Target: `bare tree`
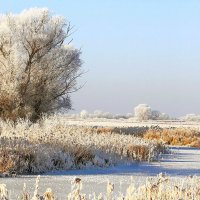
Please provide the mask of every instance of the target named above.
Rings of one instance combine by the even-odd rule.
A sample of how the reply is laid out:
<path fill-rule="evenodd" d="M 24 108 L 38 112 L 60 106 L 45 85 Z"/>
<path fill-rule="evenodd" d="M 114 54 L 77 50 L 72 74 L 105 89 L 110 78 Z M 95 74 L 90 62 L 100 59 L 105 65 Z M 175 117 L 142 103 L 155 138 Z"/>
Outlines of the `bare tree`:
<path fill-rule="evenodd" d="M 82 63 L 80 59 L 81 52 L 79 50 L 75 49 L 66 41 L 69 37 L 72 29 L 69 23 L 63 18 L 59 16 L 54 16 L 46 9 L 33 8 L 33 9 L 26 10 L 18 15 L 11 14 L 0 16 L 0 118 L 15 120 L 20 117 L 28 117 L 33 120 L 38 119 L 42 113 L 51 113 L 62 107 L 69 109 L 71 108 L 70 93 L 77 90 L 77 79 L 82 73 L 80 70 Z"/>

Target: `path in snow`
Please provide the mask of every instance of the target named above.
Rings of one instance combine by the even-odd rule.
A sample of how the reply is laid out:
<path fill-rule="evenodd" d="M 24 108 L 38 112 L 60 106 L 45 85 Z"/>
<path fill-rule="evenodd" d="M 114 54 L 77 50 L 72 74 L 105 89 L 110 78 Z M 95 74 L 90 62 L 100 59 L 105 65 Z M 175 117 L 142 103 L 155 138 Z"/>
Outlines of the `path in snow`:
<path fill-rule="evenodd" d="M 70 185 L 75 176 L 80 177 L 83 182 L 83 193 L 93 193 L 94 191 L 97 193 L 106 191 L 106 183 L 108 179 L 115 184 L 115 191 L 120 191 L 124 193 L 126 188 L 129 184 L 132 176 L 137 186 L 138 185 L 145 182 L 146 178 L 150 176 L 152 177 L 156 176 L 159 172 L 165 172 L 174 178 L 178 177 L 182 177 L 195 174 L 200 176 L 200 149 L 195 148 L 179 147 L 171 147 L 172 154 L 164 155 L 160 162 L 146 163 L 138 163 L 127 166 L 120 166 L 112 167 L 105 169 L 80 170 L 76 170 L 62 171 L 53 173 L 49 173 L 41 176 L 40 187 L 40 193 L 42 194 L 46 188 L 50 187 L 57 195 L 60 200 L 66 199 L 66 195 L 70 192 L 71 185 Z M 22 190 L 23 185 L 24 181 L 31 192 L 33 192 L 34 188 L 35 180 L 36 176 L 23 176 L 16 178 L 1 178 L 0 183 L 5 183 L 11 192 L 11 199 L 16 199 L 16 194 L 19 195 Z"/>

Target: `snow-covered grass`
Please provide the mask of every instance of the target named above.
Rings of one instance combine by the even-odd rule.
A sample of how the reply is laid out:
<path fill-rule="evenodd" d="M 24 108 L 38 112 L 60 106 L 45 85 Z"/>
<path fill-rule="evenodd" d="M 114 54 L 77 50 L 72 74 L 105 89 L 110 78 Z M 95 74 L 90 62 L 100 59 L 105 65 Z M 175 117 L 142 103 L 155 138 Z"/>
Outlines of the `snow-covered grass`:
<path fill-rule="evenodd" d="M 198 122 L 193 121 L 175 120 L 145 120 L 140 122 L 135 120 L 135 118 L 130 118 L 126 119 L 122 118 L 118 119 L 114 119 L 96 118 L 90 118 L 84 119 L 79 117 L 75 118 L 68 116 L 61 116 L 62 120 L 66 120 L 68 125 L 72 125 L 83 126 L 83 125 L 88 126 L 93 126 L 112 127 L 125 127 L 123 128 L 132 127 L 147 127 L 158 126 L 162 128 L 190 128 L 199 129 L 200 131 L 200 123 Z"/>
<path fill-rule="evenodd" d="M 137 127 L 98 127 L 94 129 L 93 127 L 93 129 L 99 133 L 105 133 L 110 132 L 127 134 L 128 135 L 132 135 L 146 139 L 150 140 L 154 140 L 162 142 L 168 145 L 179 146 L 181 146 L 200 147 L 200 132 L 198 129 L 190 128 L 178 128 L 180 127 L 174 128 L 176 127 L 168 128 L 162 128 L 158 126 L 145 127 L 141 127 L 135 126 Z"/>
<path fill-rule="evenodd" d="M 192 176 L 186 177 L 182 179 L 178 179 L 174 180 L 162 173 L 156 177 L 152 178 L 147 178 L 144 184 L 137 186 L 134 181 L 134 178 L 130 181 L 125 193 L 123 193 L 120 191 L 116 191 L 115 187 L 115 183 L 113 183 L 108 180 L 103 193 L 95 193 L 94 191 L 90 191 L 91 193 L 86 195 L 82 191 L 82 182 L 81 178 L 75 178 L 71 183 L 71 191 L 68 193 L 66 193 L 66 198 L 70 200 L 82 199 L 83 200 L 87 199 L 96 200 L 109 200 L 113 199 L 120 200 L 170 200 L 178 199 L 191 200 L 200 200 L 200 178 L 196 176 Z M 20 196 L 17 198 L 23 200 L 39 200 L 41 199 L 46 200 L 50 200 L 61 199 L 56 197 L 60 195 L 53 192 L 55 191 L 48 187 L 42 195 L 39 191 L 40 187 L 42 187 L 40 184 L 40 177 L 38 176 L 36 180 L 34 192 L 28 192 L 26 188 L 26 184 L 25 183 Z M 11 200 L 8 189 L 5 184 L 0 184 L 0 198 L 2 199 Z"/>
<path fill-rule="evenodd" d="M 32 123 L 29 121 L 19 121 L 15 123 L 8 121 L 0 121 L 0 142 L 1 146 L 0 157 L 0 171 L 3 172 L 10 171 L 8 172 L 16 171 L 19 173 L 40 173 L 52 170 L 85 168 L 94 166 L 103 167 L 123 162 L 144 161 L 151 161 L 157 159 L 158 155 L 163 151 L 164 147 L 161 143 L 147 140 L 130 135 L 108 131 L 101 131 L 100 133 L 98 128 L 83 126 L 69 126 L 66 118 L 54 116 L 49 118 L 43 118 L 39 123 Z"/>
<path fill-rule="evenodd" d="M 185 146 L 200 147 L 200 123 L 196 122 L 189 122 L 178 120 L 154 120 L 150 121 L 150 120 L 146 121 L 138 122 L 131 118 L 127 119 L 89 119 L 83 119 L 79 118 L 75 119 L 70 119 L 66 117 L 68 125 L 73 125 L 80 126 L 84 125 L 92 127 L 100 127 L 96 129 L 100 132 L 103 131 L 103 132 L 107 131 L 127 134 L 142 137 L 147 139 L 161 141 L 169 145 L 178 145 Z"/>
<path fill-rule="evenodd" d="M 129 163 L 137 161 L 152 161 L 158 159 L 160 153 L 164 151 L 164 143 L 172 145 L 184 145 L 188 146 L 199 147 L 200 140 L 199 129 L 185 127 L 177 128 L 174 123 L 181 125 L 182 122 L 176 121 L 177 122 L 157 121 L 158 124 L 150 124 L 150 120 L 147 125 L 146 122 L 136 123 L 125 120 L 109 120 L 85 119 L 71 120 L 64 116 L 55 115 L 48 118 L 45 117 L 37 123 L 32 123 L 27 120 L 21 120 L 14 123 L 10 121 L 0 121 L 0 174 L 7 172 L 11 173 L 16 171 L 19 174 L 34 174 L 46 172 L 54 170 L 82 169 L 85 168 L 106 167 L 113 165 L 124 163 Z"/>

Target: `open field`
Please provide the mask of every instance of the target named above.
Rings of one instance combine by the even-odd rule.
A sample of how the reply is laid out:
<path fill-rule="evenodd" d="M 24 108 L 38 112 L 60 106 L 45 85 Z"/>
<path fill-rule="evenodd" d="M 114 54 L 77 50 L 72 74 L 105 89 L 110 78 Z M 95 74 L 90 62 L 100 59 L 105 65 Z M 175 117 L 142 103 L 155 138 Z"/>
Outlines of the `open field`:
<path fill-rule="evenodd" d="M 145 127 L 158 126 L 162 128 L 168 128 L 172 127 L 179 128 L 191 128 L 200 129 L 200 123 L 198 122 L 187 121 L 177 120 L 151 120 L 143 121 L 139 122 L 132 118 L 126 119 L 107 119 L 99 118 L 87 119 L 75 118 L 71 118 L 66 116 L 67 122 L 67 124 L 71 125 L 75 125 L 82 126 L 82 125 L 93 126 L 113 127 Z M 65 117 L 63 117 L 63 120 L 65 120 Z"/>

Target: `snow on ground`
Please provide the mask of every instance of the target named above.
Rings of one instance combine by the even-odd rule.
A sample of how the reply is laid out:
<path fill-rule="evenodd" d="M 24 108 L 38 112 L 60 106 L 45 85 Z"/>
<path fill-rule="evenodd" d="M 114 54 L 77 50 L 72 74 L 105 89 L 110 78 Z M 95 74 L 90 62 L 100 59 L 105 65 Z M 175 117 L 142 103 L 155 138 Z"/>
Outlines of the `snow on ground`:
<path fill-rule="evenodd" d="M 76 119 L 71 119 L 63 117 L 62 120 L 65 120 L 68 125 L 87 126 L 95 126 L 114 127 L 137 127 L 135 126 L 141 127 L 145 126 L 149 127 L 154 126 L 159 126 L 163 128 L 176 127 L 191 128 L 195 128 L 200 129 L 200 123 L 198 122 L 189 122 L 178 120 L 151 120 L 139 122 L 131 118 L 129 119 L 103 119 L 97 118 L 89 119 L 91 118 L 85 119 L 78 118 Z"/>
<path fill-rule="evenodd" d="M 47 173 L 47 174 L 41 176 L 41 180 L 39 185 L 41 194 L 50 186 L 57 195 L 58 199 L 66 199 L 67 194 L 71 191 L 71 181 L 76 177 L 80 177 L 83 182 L 83 193 L 90 194 L 94 192 L 98 193 L 106 191 L 106 184 L 108 179 L 115 184 L 115 191 L 124 193 L 127 187 L 131 181 L 131 177 L 137 185 L 144 183 L 147 177 L 155 177 L 158 173 L 162 172 L 166 173 L 175 179 L 190 175 L 196 175 L 200 176 L 200 149 L 195 148 L 183 147 L 170 147 L 171 154 L 162 155 L 160 162 L 146 163 L 137 163 L 125 166 L 124 165 L 112 167 L 105 169 L 98 169 L 76 170 L 63 171 Z M 18 196 L 22 190 L 24 181 L 27 185 L 27 187 L 31 193 L 33 193 L 36 176 L 22 176 L 15 178 L 1 178 L 0 183 L 6 183 L 10 192 L 11 199 L 16 200 L 16 195 Z"/>

